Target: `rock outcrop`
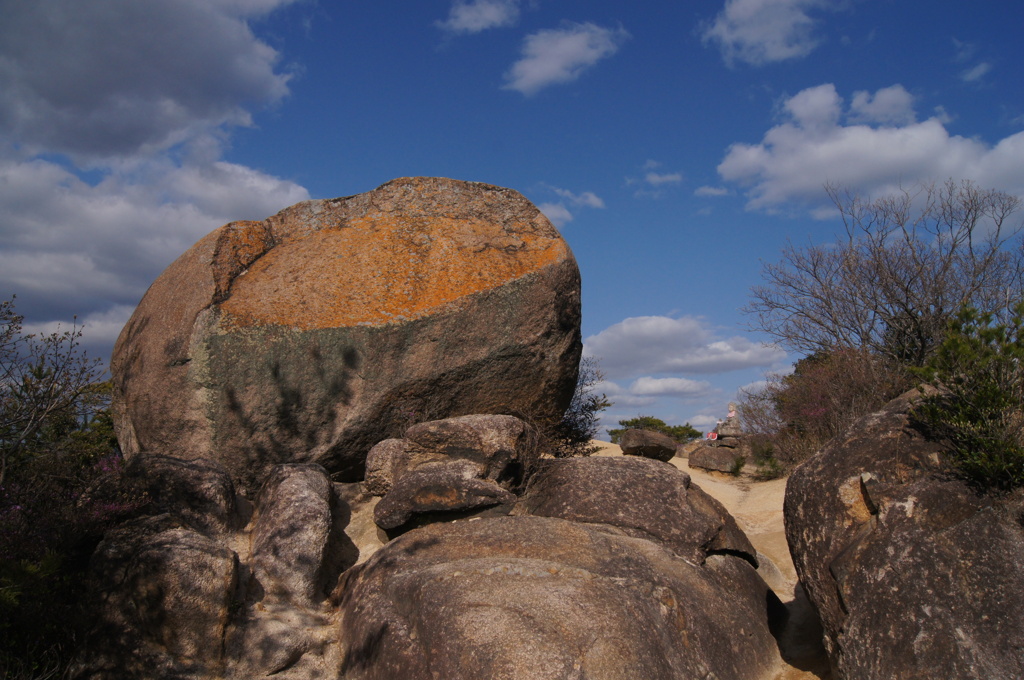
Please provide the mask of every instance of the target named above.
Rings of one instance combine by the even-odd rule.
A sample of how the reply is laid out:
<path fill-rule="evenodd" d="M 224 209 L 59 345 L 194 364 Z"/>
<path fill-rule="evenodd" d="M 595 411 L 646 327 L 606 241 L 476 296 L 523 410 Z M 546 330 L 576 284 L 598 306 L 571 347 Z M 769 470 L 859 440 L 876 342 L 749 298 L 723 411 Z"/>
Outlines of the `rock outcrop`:
<path fill-rule="evenodd" d="M 733 519 L 718 502 L 691 483 L 690 476 L 671 465 L 645 458 L 611 457 L 547 460 L 534 477 L 515 513 L 559 518 L 578 522 L 613 526 L 629 535 L 650 540 L 693 563 L 702 564 L 708 554 L 720 553 L 739 557 L 757 567 L 756 552 Z"/>
<path fill-rule="evenodd" d="M 441 513 L 448 520 L 456 518 L 454 513 L 473 514 L 482 509 L 491 509 L 491 513 L 508 514 L 517 499 L 515 495 L 534 465 L 538 454 L 536 435 L 524 422 L 512 416 L 488 415 L 471 415 L 417 424 L 407 430 L 403 439 L 390 439 L 376 445 L 368 455 L 366 488 L 383 497 L 375 509 L 375 521 L 382 529 L 396 534 L 425 522 Z"/>
<path fill-rule="evenodd" d="M 253 503 L 236 494 L 231 505 L 210 502 L 210 489 L 232 490 L 230 477 L 214 463 L 138 457 L 136 466 L 160 471 L 160 482 L 177 491 L 152 508 L 158 514 L 134 520 L 110 532 L 93 557 L 96 622 L 75 677 L 97 680 L 141 680 L 145 678 L 235 679 L 272 676 L 291 680 L 375 678 L 654 678 L 707 677 L 768 680 L 780 661 L 770 625 L 781 606 L 756 571 L 757 553 L 723 507 L 692 484 L 688 475 L 663 462 L 637 457 L 545 460 L 525 486 L 470 477 L 475 483 L 492 483 L 511 501 L 503 516 L 479 516 L 451 521 L 452 513 L 421 513 L 419 525 L 410 527 L 368 557 L 363 553 L 367 511 L 353 485 L 330 482 L 324 469 L 314 464 L 283 464 L 272 469 Z M 489 461 L 511 460 L 517 423 L 484 416 L 416 426 L 410 433 L 453 458 L 448 463 L 432 461 L 397 475 L 382 502 L 430 465 L 475 472 L 471 459 L 482 452 L 450 443 L 474 441 L 487 447 Z M 465 477 L 434 477 L 442 497 L 467 489 Z"/>
<path fill-rule="evenodd" d="M 713 443 L 704 442 L 689 454 L 689 466 L 707 470 L 728 473 L 733 472 L 737 465 L 737 461 L 744 455 L 734 447 L 717 446 Z"/>
<path fill-rule="evenodd" d="M 917 395 L 910 392 L 887 405 L 882 411 L 864 418 L 799 467 L 788 480 L 785 504 L 786 533 L 800 580 L 820 615 L 835 676 L 844 680 L 946 678 L 1007 680 L 1024 676 L 1024 531 L 1021 501 L 980 496 L 964 484 L 943 474 L 942 449 L 913 427 L 908 414 Z"/>
<path fill-rule="evenodd" d="M 668 462 L 676 453 L 677 443 L 669 436 L 659 432 L 641 429 L 628 429 L 620 436 L 619 445 L 625 455 L 640 456 Z"/>
<path fill-rule="evenodd" d="M 766 587 L 747 562 L 730 556 L 711 556 L 703 567 L 688 563 L 654 542 L 627 536 L 602 527 L 554 518 L 526 516 L 481 519 L 447 525 L 432 524 L 403 535 L 344 576 L 335 597 L 342 612 L 341 638 L 346 640 L 340 676 L 351 680 L 510 679 L 668 680 L 678 678 L 770 678 L 779 655 L 774 640 L 768 632 L 765 611 Z"/>
<path fill-rule="evenodd" d="M 522 413 L 539 418 L 558 418 L 572 397 L 581 347 L 579 273 L 569 247 L 539 210 L 515 190 L 432 177 L 394 180 L 364 195 L 300 203 L 262 222 L 233 222 L 211 233 L 173 263 L 150 288 L 118 340 L 112 359 L 115 423 L 122 448 L 128 458 L 141 452 L 219 461 L 243 488 L 251 490 L 263 473 L 276 463 L 318 463 L 338 479 L 360 480 L 367 451 L 377 442 L 401 434 L 410 422 L 475 413 Z"/>

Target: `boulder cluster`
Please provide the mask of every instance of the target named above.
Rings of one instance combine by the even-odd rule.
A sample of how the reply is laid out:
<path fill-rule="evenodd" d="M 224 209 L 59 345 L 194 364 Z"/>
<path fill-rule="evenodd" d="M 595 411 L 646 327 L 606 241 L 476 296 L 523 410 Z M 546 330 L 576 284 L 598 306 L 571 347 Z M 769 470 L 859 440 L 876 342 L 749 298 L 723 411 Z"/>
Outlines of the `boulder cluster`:
<path fill-rule="evenodd" d="M 150 500 L 145 513 L 110 530 L 91 558 L 93 621 L 72 676 L 100 680 L 185 679 L 518 680 L 782 680 L 780 650 L 788 611 L 765 581 L 778 582 L 780 572 L 757 551 L 726 509 L 671 463 L 676 443 L 643 430 L 624 433 L 621 457 L 554 458 L 546 454 L 540 426 L 563 414 L 574 390 L 581 348 L 579 272 L 570 251 L 549 221 L 520 194 L 497 186 L 413 177 L 349 198 L 300 203 L 262 222 L 230 223 L 201 240 L 156 280 L 118 340 L 112 363 L 116 426 L 129 475 Z M 915 395 L 905 395 L 835 439 L 792 474 L 785 492 L 785 531 L 801 586 L 820 619 L 834 679 L 841 680 L 959 678 L 1010 680 L 1024 675 L 1024 500 L 985 496 L 948 475 L 941 447 L 916 430 L 910 415 Z M 718 428 L 718 444 L 692 452 L 691 466 L 708 450 L 738 456 L 739 425 L 730 418 Z"/>
<path fill-rule="evenodd" d="M 197 243 L 153 284 L 120 337 L 112 363 L 117 431 L 131 474 L 152 500 L 146 514 L 111 530 L 93 556 L 95 627 L 84 644 L 77 675 L 84 678 L 350 678 L 354 679 L 771 678 L 780 658 L 772 630 L 785 611 L 758 573 L 758 554 L 726 510 L 669 463 L 676 446 L 643 440 L 628 457 L 557 459 L 545 456 L 538 425 L 560 417 L 573 393 L 580 354 L 578 269 L 566 244 L 543 215 L 521 195 L 504 188 L 440 179 L 395 180 L 365 195 L 296 205 L 265 221 L 228 224 Z"/>

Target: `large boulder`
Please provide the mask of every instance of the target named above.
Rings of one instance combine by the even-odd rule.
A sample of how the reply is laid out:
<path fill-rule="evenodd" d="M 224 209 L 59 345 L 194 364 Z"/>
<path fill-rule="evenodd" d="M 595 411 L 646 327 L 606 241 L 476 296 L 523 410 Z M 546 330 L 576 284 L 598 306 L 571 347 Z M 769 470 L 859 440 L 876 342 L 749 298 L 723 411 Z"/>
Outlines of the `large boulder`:
<path fill-rule="evenodd" d="M 541 212 L 518 192 L 489 185 L 434 178 L 405 178 L 358 196 L 299 203 L 261 222 L 233 222 L 214 231 L 176 260 L 152 285 L 118 339 L 112 359 L 115 424 L 122 449 L 128 457 L 144 452 L 220 461 L 244 489 L 252 490 L 269 465 L 285 462 L 316 462 L 341 481 L 360 479 L 367 451 L 379 441 L 402 434 L 410 422 L 474 413 L 523 413 L 542 420 L 559 417 L 572 398 L 581 348 L 579 271 L 567 244 Z"/>
<path fill-rule="evenodd" d="M 929 440 L 913 426 L 909 413 L 918 395 L 909 392 L 881 410 L 854 423 L 849 430 L 795 470 L 787 484 L 785 507 L 786 534 L 800 581 L 822 619 L 825 643 L 836 677 L 844 680 L 949 678 L 1006 680 L 1024 677 L 1024 531 L 1020 501 L 986 497 L 944 474 L 941 445 Z"/>
<path fill-rule="evenodd" d="M 629 535 L 657 542 L 670 551 L 696 564 L 703 564 L 709 554 L 727 554 L 740 557 L 757 567 L 756 551 L 731 516 L 720 503 L 693 484 L 688 474 L 664 462 L 638 457 L 597 457 L 547 460 L 534 477 L 515 513 L 560 518 L 577 522 L 610 525 Z"/>
<path fill-rule="evenodd" d="M 393 540 L 365 563 L 347 571 L 335 595 L 342 613 L 341 636 L 344 648 L 339 675 L 349 680 L 432 680 L 523 679 L 654 680 L 697 677 L 733 680 L 773 677 L 779 654 L 768 628 L 765 606 L 766 587 L 749 563 L 729 555 L 712 556 L 703 566 L 687 562 L 656 543 L 590 525 L 546 517 L 503 517 L 425 526 Z"/>
<path fill-rule="evenodd" d="M 435 519 L 449 521 L 456 516 L 452 513 L 476 514 L 482 509 L 499 507 L 500 514 L 508 514 L 516 500 L 516 495 L 538 456 L 536 435 L 532 428 L 514 416 L 476 414 L 416 424 L 408 429 L 403 439 L 388 439 L 374 446 L 368 454 L 365 487 L 369 492 L 384 496 L 374 511 L 376 525 L 395 534 Z"/>
<path fill-rule="evenodd" d="M 678 443 L 666 434 L 650 430 L 640 429 L 627 429 L 622 435 L 619 441 L 619 445 L 624 455 L 631 456 L 640 456 L 668 462 L 675 456 Z"/>
<path fill-rule="evenodd" d="M 690 453 L 688 466 L 707 470 L 730 473 L 734 471 L 740 458 L 744 458 L 743 453 L 732 447 L 716 445 L 712 446 L 704 443 Z"/>

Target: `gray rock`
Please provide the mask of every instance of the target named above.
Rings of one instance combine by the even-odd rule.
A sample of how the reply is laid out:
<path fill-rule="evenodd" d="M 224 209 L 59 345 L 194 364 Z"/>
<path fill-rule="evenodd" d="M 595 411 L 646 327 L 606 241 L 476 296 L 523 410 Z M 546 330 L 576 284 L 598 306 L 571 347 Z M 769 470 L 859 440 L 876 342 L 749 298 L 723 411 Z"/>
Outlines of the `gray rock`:
<path fill-rule="evenodd" d="M 238 560 L 234 552 L 214 540 L 186 527 L 168 514 L 130 522 L 109 533 L 94 554 L 91 567 L 98 597 L 94 615 L 96 624 L 85 645 L 88 655 L 79 668 L 79 676 L 105 680 L 158 677 L 188 677 L 221 668 L 223 663 L 221 642 L 230 620 L 233 599 L 238 582 Z"/>
<path fill-rule="evenodd" d="M 200 532 L 211 535 L 224 532 L 237 527 L 240 520 L 239 509 L 236 503 L 236 493 L 230 477 L 224 468 L 215 462 L 206 460 L 194 460 L 188 461 L 168 456 L 143 455 L 136 458 L 129 467 L 129 473 L 147 493 L 151 502 L 153 514 L 172 513 Z"/>
<path fill-rule="evenodd" d="M 381 500 L 374 509 L 374 518 L 377 525 L 383 529 L 390 530 L 397 529 L 408 523 L 414 516 L 456 512 L 496 506 L 506 506 L 506 512 L 510 510 L 517 497 L 496 483 L 477 476 L 478 470 L 470 461 L 424 465 L 400 477 L 391 490 Z"/>
<path fill-rule="evenodd" d="M 325 562 L 333 529 L 332 504 L 332 486 L 323 467 L 311 464 L 279 465 L 271 472 L 260 493 L 252 533 L 252 560 L 253 572 L 266 594 L 280 600 L 308 605 L 324 599 Z"/>
<path fill-rule="evenodd" d="M 367 460 L 366 490 L 377 495 L 385 495 L 402 475 L 429 464 L 434 466 L 451 462 L 459 462 L 461 474 L 469 474 L 466 470 L 473 469 L 472 476 L 501 484 L 507 488 L 516 488 L 537 459 L 538 453 L 535 435 L 523 421 L 512 416 L 476 414 L 416 424 L 407 430 L 404 439 L 390 439 L 380 442 L 370 450 Z"/>
<path fill-rule="evenodd" d="M 693 484 L 689 475 L 663 462 L 637 457 L 594 457 L 548 460 L 535 476 L 515 513 L 560 518 L 580 522 L 613 526 L 630 535 L 654 541 L 691 562 L 702 564 L 709 553 L 722 552 L 741 556 L 756 567 L 756 551 L 724 507 Z"/>
<path fill-rule="evenodd" d="M 558 419 L 572 398 L 581 350 L 579 272 L 568 246 L 544 215 L 518 192 L 489 185 L 436 178 L 404 178 L 353 197 L 303 202 L 261 222 L 233 222 L 209 234 L 169 266 L 149 289 L 117 341 L 111 361 L 115 426 L 126 458 L 145 452 L 218 460 L 244 490 L 251 492 L 274 463 L 319 462 L 338 481 L 362 480 L 367 452 L 379 441 L 402 434 L 410 419 L 431 420 L 472 413 L 524 413 L 541 420 Z"/>
<path fill-rule="evenodd" d="M 776 644 L 768 630 L 765 609 L 766 587 L 749 564 L 733 556 L 713 556 L 704 567 L 690 564 L 652 542 L 560 519 L 536 517 L 505 517 L 422 527 L 391 542 L 365 563 L 347 572 L 335 595 L 342 614 L 342 636 L 345 646 L 339 674 L 349 680 L 433 680 L 475 680 L 489 678 L 622 680 L 641 678 L 652 680 L 696 677 L 729 679 L 768 678 L 778 660 Z"/>
<path fill-rule="evenodd" d="M 876 678 L 921 678 L 1006 679 L 1024 677 L 1024 535 L 1018 501 L 980 496 L 960 482 L 942 475 L 941 445 L 929 441 L 913 427 L 907 414 L 917 396 L 911 392 L 861 420 L 796 469 L 788 481 L 785 504 L 786 533 L 800 580 L 823 621 L 825 645 L 837 677 L 853 680 Z"/>
<path fill-rule="evenodd" d="M 662 433 L 643 429 L 628 429 L 620 436 L 619 445 L 625 455 L 645 457 L 663 461 L 671 460 L 676 452 L 677 442 L 670 437 Z"/>
<path fill-rule="evenodd" d="M 688 464 L 692 467 L 721 472 L 732 472 L 738 458 L 744 455 L 735 448 L 727 446 L 712 446 L 706 444 L 691 452 Z"/>

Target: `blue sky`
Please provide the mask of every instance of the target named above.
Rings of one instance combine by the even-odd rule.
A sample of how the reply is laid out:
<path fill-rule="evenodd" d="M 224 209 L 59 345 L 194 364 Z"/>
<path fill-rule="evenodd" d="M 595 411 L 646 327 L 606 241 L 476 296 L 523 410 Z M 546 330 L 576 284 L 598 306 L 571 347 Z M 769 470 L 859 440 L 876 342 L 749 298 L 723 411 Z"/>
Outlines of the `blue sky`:
<path fill-rule="evenodd" d="M 514 187 L 543 208 L 572 246 L 583 276 L 583 331 L 587 352 L 600 357 L 613 406 L 606 423 L 643 413 L 709 428 L 741 387 L 800 358 L 764 343 L 741 312 L 765 262 L 775 262 L 787 241 L 827 243 L 840 228 L 822 187 L 828 181 L 872 197 L 919 181 L 965 178 L 1024 197 L 1023 3 L 993 0 L 980 3 L 903 0 L 711 0 L 673 3 L 552 0 L 445 0 L 337 2 L 314 0 L 0 0 L 0 295 L 15 294 L 32 330 L 79 318 L 91 353 L 106 359 L 118 332 L 151 281 L 198 238 L 231 219 L 261 219 L 299 200 L 357 194 L 400 176 L 444 176 Z"/>

